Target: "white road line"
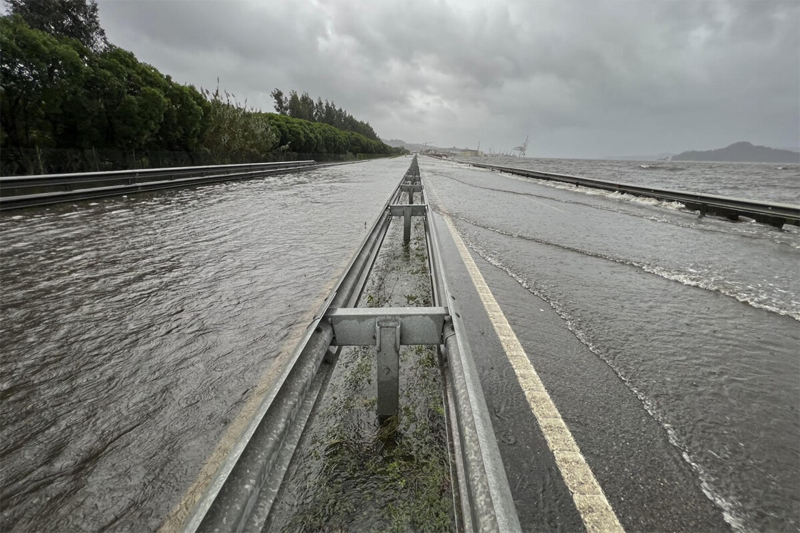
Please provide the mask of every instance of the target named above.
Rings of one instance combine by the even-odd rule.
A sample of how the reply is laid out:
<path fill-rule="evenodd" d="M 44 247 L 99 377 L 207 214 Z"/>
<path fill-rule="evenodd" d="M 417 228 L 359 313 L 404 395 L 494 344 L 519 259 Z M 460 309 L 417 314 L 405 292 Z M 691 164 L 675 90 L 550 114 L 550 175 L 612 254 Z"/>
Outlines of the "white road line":
<path fill-rule="evenodd" d="M 532 411 L 538 422 L 587 530 L 591 533 L 598 532 L 624 532 L 623 528 L 575 441 L 516 336 L 448 214 L 442 214 L 494 328 L 510 361 Z"/>

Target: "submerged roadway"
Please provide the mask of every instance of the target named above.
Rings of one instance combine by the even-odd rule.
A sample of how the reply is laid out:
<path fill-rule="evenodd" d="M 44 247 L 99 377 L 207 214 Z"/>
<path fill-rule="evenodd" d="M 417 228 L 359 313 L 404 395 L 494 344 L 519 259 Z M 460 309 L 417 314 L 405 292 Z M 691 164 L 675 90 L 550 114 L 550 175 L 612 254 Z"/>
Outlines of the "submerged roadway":
<path fill-rule="evenodd" d="M 787 291 L 797 284 L 790 261 L 797 259 L 796 236 L 752 225 L 746 228 L 720 220 L 698 219 L 696 214 L 670 206 L 576 191 L 424 157 L 419 161 L 429 200 L 435 207 L 443 256 L 452 291 L 458 299 L 523 530 L 540 531 L 624 530 L 629 531 L 795 531 L 798 523 L 798 421 L 795 407 L 798 397 L 797 322 L 789 302 L 776 302 L 788 309 L 784 315 L 746 293 L 760 279 L 782 280 Z M 585 500 L 598 486 L 612 510 L 610 514 L 597 509 L 603 500 Z M 562 420 L 575 445 L 564 446 Z M 679 274 L 700 271 L 699 264 L 708 268 L 691 280 Z"/>
<path fill-rule="evenodd" d="M 450 289 L 458 300 L 523 530 L 580 531 L 587 529 L 638 531 L 797 531 L 800 526 L 800 358 L 796 357 L 800 339 L 800 233 L 794 226 L 782 231 L 766 225 L 703 217 L 676 205 L 551 184 L 424 157 L 418 163 L 433 208 Z M 0 440 L 2 523 L 10 530 L 172 530 L 207 484 L 221 453 L 226 453 L 296 342 L 293 337 L 321 302 L 411 159 L 399 158 L 310 171 L 302 174 L 17 211 L 2 217 L 4 299 L 1 306 L 4 345 Z"/>

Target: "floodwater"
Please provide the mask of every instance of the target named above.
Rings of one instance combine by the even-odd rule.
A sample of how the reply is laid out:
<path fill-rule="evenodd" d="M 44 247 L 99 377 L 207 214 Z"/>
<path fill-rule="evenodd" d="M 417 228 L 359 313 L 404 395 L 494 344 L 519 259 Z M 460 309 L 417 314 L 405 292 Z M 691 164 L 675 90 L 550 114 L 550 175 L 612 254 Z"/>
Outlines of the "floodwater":
<path fill-rule="evenodd" d="M 254 180 L 5 213 L 0 217 L 2 303 L 0 378 L 0 496 L 3 531 L 154 531 L 178 503 L 295 328 L 315 310 L 411 161 L 397 158 Z M 592 356 L 603 360 L 638 397 L 647 413 L 657 420 L 713 502 L 735 531 L 798 531 L 800 517 L 800 230 L 699 217 L 680 206 L 482 171 L 451 163 L 423 159 L 420 166 L 473 251 L 550 304 Z M 682 170 L 641 169 L 638 162 L 547 161 L 530 168 L 679 189 L 797 203 L 797 166 L 781 169 L 748 165 L 681 163 Z"/>
<path fill-rule="evenodd" d="M 408 166 L 410 157 L 347 165 L 247 181 L 3 213 L 0 223 L 2 299 L 0 379 L 0 464 L 3 531 L 154 531 L 179 501 L 297 324 L 317 307 L 344 266 Z"/>
<path fill-rule="evenodd" d="M 598 179 L 689 192 L 695 192 L 756 200 L 795 204 L 800 203 L 800 164 L 658 161 L 583 160 L 498 157 L 460 158 L 469 161 Z"/>
<path fill-rule="evenodd" d="M 796 531 L 800 530 L 800 292 L 800 228 L 787 226 L 785 231 L 749 221 L 735 223 L 712 217 L 701 218 L 677 205 L 480 170 L 450 162 L 424 159 L 420 169 L 438 193 L 440 211 L 448 212 L 473 251 L 550 305 L 587 349 L 587 355 L 601 359 L 640 400 L 645 411 L 660 424 L 713 503 L 734 531 Z M 711 192 L 728 194 L 751 178 L 752 165 L 720 165 Z M 581 176 L 611 178 L 593 171 L 595 162 L 561 161 L 559 170 Z M 787 188 L 760 195 L 786 202 L 797 184 L 793 180 Z M 684 183 L 700 183 L 714 167 L 702 164 L 696 175 L 682 177 Z M 513 310 L 535 327 L 537 309 Z M 652 185 L 681 189 L 673 183 L 656 182 Z M 618 181 L 636 182 L 632 172 Z M 741 190 L 736 196 L 758 196 Z"/>

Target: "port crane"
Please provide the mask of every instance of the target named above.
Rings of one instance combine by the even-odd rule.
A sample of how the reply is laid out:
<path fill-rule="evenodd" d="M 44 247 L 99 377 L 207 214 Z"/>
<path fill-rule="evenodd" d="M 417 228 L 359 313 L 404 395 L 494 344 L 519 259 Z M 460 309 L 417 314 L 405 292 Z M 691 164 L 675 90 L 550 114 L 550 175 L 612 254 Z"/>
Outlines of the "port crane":
<path fill-rule="evenodd" d="M 529 136 L 526 136 L 524 143 L 520 146 L 513 148 L 512 151 L 517 152 L 518 152 L 518 157 L 525 157 L 528 144 L 529 140 Z"/>

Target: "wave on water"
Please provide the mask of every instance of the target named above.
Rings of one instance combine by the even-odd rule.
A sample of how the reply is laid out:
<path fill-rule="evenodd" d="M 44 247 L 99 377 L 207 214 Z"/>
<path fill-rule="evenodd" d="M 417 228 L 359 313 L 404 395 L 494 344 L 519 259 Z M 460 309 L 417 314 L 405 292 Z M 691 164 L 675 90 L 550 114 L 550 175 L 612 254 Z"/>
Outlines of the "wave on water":
<path fill-rule="evenodd" d="M 579 187 L 571 184 L 549 180 L 541 180 L 534 178 L 526 178 L 514 175 L 503 173 L 504 176 L 521 181 L 535 181 L 537 184 L 561 190 L 568 190 L 572 192 L 578 192 L 587 196 L 598 196 L 635 204 L 661 208 L 676 211 L 690 212 L 682 202 L 662 200 L 654 198 L 637 196 L 618 191 L 610 191 L 585 187 Z M 589 204 L 585 204 L 598 209 L 631 215 L 632 216 L 641 216 L 631 213 L 611 209 Z M 656 218 L 644 217 L 663 222 L 666 220 Z"/>
<path fill-rule="evenodd" d="M 509 166 L 568 175 L 593 177 L 614 182 L 623 182 L 652 187 L 676 189 L 701 193 L 728 196 L 734 195 L 755 200 L 796 204 L 800 193 L 800 166 L 778 164 L 690 162 L 682 161 L 626 161 L 522 158 L 479 158 L 468 158 L 459 162 L 469 164 L 475 162 Z"/>
<path fill-rule="evenodd" d="M 604 355 L 601 349 L 595 345 L 582 330 L 577 327 L 574 319 L 557 300 L 548 294 L 546 290 L 507 267 L 498 257 L 488 252 L 459 232 L 466 245 L 487 262 L 506 273 L 526 290 L 547 303 L 565 322 L 568 328 L 583 345 L 610 367 L 615 374 L 638 398 L 649 415 L 654 418 L 666 432 L 671 445 L 678 449 L 683 459 L 697 475 L 703 492 L 722 512 L 724 520 L 738 533 L 755 533 L 755 530 L 745 524 L 745 520 L 740 511 L 741 504 L 719 493 L 713 486 L 713 479 L 697 461 L 689 448 L 674 427 L 655 407 L 652 401 L 641 391 L 614 365 L 612 360 Z M 452 217 L 452 214 L 444 214 Z"/>
<path fill-rule="evenodd" d="M 609 191 L 602 189 L 598 189 L 587 187 L 581 187 L 571 184 L 551 180 L 547 180 L 531 177 L 524 177 L 504 172 L 499 172 L 502 176 L 524 182 L 535 182 L 536 184 L 562 190 L 567 190 L 580 193 L 591 196 L 600 196 L 625 201 L 636 204 L 659 207 L 672 210 L 688 211 L 684 204 L 676 201 L 669 201 L 646 197 L 642 197 L 617 191 Z"/>
<path fill-rule="evenodd" d="M 572 184 L 526 176 L 521 176 L 501 171 L 494 171 L 504 177 L 521 181 L 558 189 L 574 191 L 589 195 L 604 196 L 633 203 L 644 203 L 648 205 L 655 205 L 668 209 L 687 211 L 686 206 L 679 202 L 672 202 L 639 197 L 634 195 L 585 187 L 578 187 Z M 714 194 L 730 195 L 732 191 L 743 190 L 748 197 L 752 187 L 752 182 L 748 181 L 747 185 L 743 183 L 727 183 L 724 190 L 716 190 L 704 191 Z M 658 165 L 644 164 L 639 168 L 649 171 L 679 172 L 687 169 L 686 167 L 671 165 Z M 782 198 L 772 198 L 766 197 L 766 201 L 778 201 L 784 203 L 796 203 L 795 199 L 789 200 Z M 454 162 L 452 167 L 473 168 L 469 163 Z M 662 187 L 662 184 L 654 183 L 655 187 Z M 697 192 L 704 192 L 701 187 Z M 653 201 L 657 203 L 647 203 Z"/>
<path fill-rule="evenodd" d="M 659 200 L 654 198 L 638 197 L 615 191 L 610 192 L 600 189 L 582 188 L 569 184 L 533 178 L 527 178 L 503 172 L 498 172 L 504 177 L 522 182 L 529 182 L 534 181 L 539 184 L 562 190 L 576 191 L 589 196 L 604 196 L 609 198 L 627 201 L 652 207 L 658 207 L 678 211 L 686 211 L 685 207 L 681 202 Z M 662 222 L 674 224 L 674 222 L 655 217 L 643 217 L 638 214 L 617 210 L 602 206 L 581 202 L 573 201 L 530 193 L 489 187 L 469 183 L 453 177 L 440 174 L 435 174 L 469 186 L 487 190 L 540 198 L 560 203 L 573 204 L 606 211 Z M 684 227 L 694 227 L 689 225 L 675 224 Z"/>
<path fill-rule="evenodd" d="M 726 221 L 727 226 L 713 227 L 706 224 L 699 224 L 695 222 L 684 222 L 664 216 L 643 214 L 639 212 L 631 212 L 606 206 L 570 200 L 525 192 L 488 187 L 467 182 L 448 175 L 432 172 L 431 174 L 449 179 L 470 187 L 493 191 L 539 198 L 559 203 L 583 206 L 594 209 L 689 229 L 718 233 L 753 239 L 768 239 L 777 244 L 784 245 L 800 250 L 800 239 L 797 238 L 800 230 L 794 226 L 790 226 L 783 230 L 778 231 L 771 228 L 765 233 L 763 224 L 753 221 L 749 224 L 733 224 Z M 587 196 L 602 196 L 607 198 L 640 205 L 688 213 L 684 205 L 678 202 L 673 202 L 644 197 L 638 197 L 614 191 L 610 192 L 598 189 L 580 188 L 567 184 L 540 180 L 542 185 L 573 192 L 578 192 Z M 523 182 L 537 181 L 533 178 L 526 178 L 500 172 L 504 177 Z"/>
<path fill-rule="evenodd" d="M 663 165 L 658 165 L 640 164 L 639 167 L 640 169 L 651 170 L 662 170 L 672 172 L 676 172 L 681 171 L 686 169 L 683 167 L 668 165 L 667 166 Z"/>
<path fill-rule="evenodd" d="M 737 300 L 752 307 L 792 318 L 800 322 L 800 309 L 789 309 L 781 307 L 781 303 L 773 300 L 767 295 L 762 293 L 756 294 L 748 294 L 740 292 L 741 287 L 736 284 L 718 276 L 705 276 L 696 271 L 686 272 L 663 267 L 629 259 L 621 258 L 606 254 L 557 243 L 535 237 L 514 232 L 509 232 L 483 224 L 454 213 L 449 213 L 450 216 L 471 225 L 502 235 L 555 247 L 576 253 L 638 268 L 646 272 L 681 284 L 719 293 Z"/>

